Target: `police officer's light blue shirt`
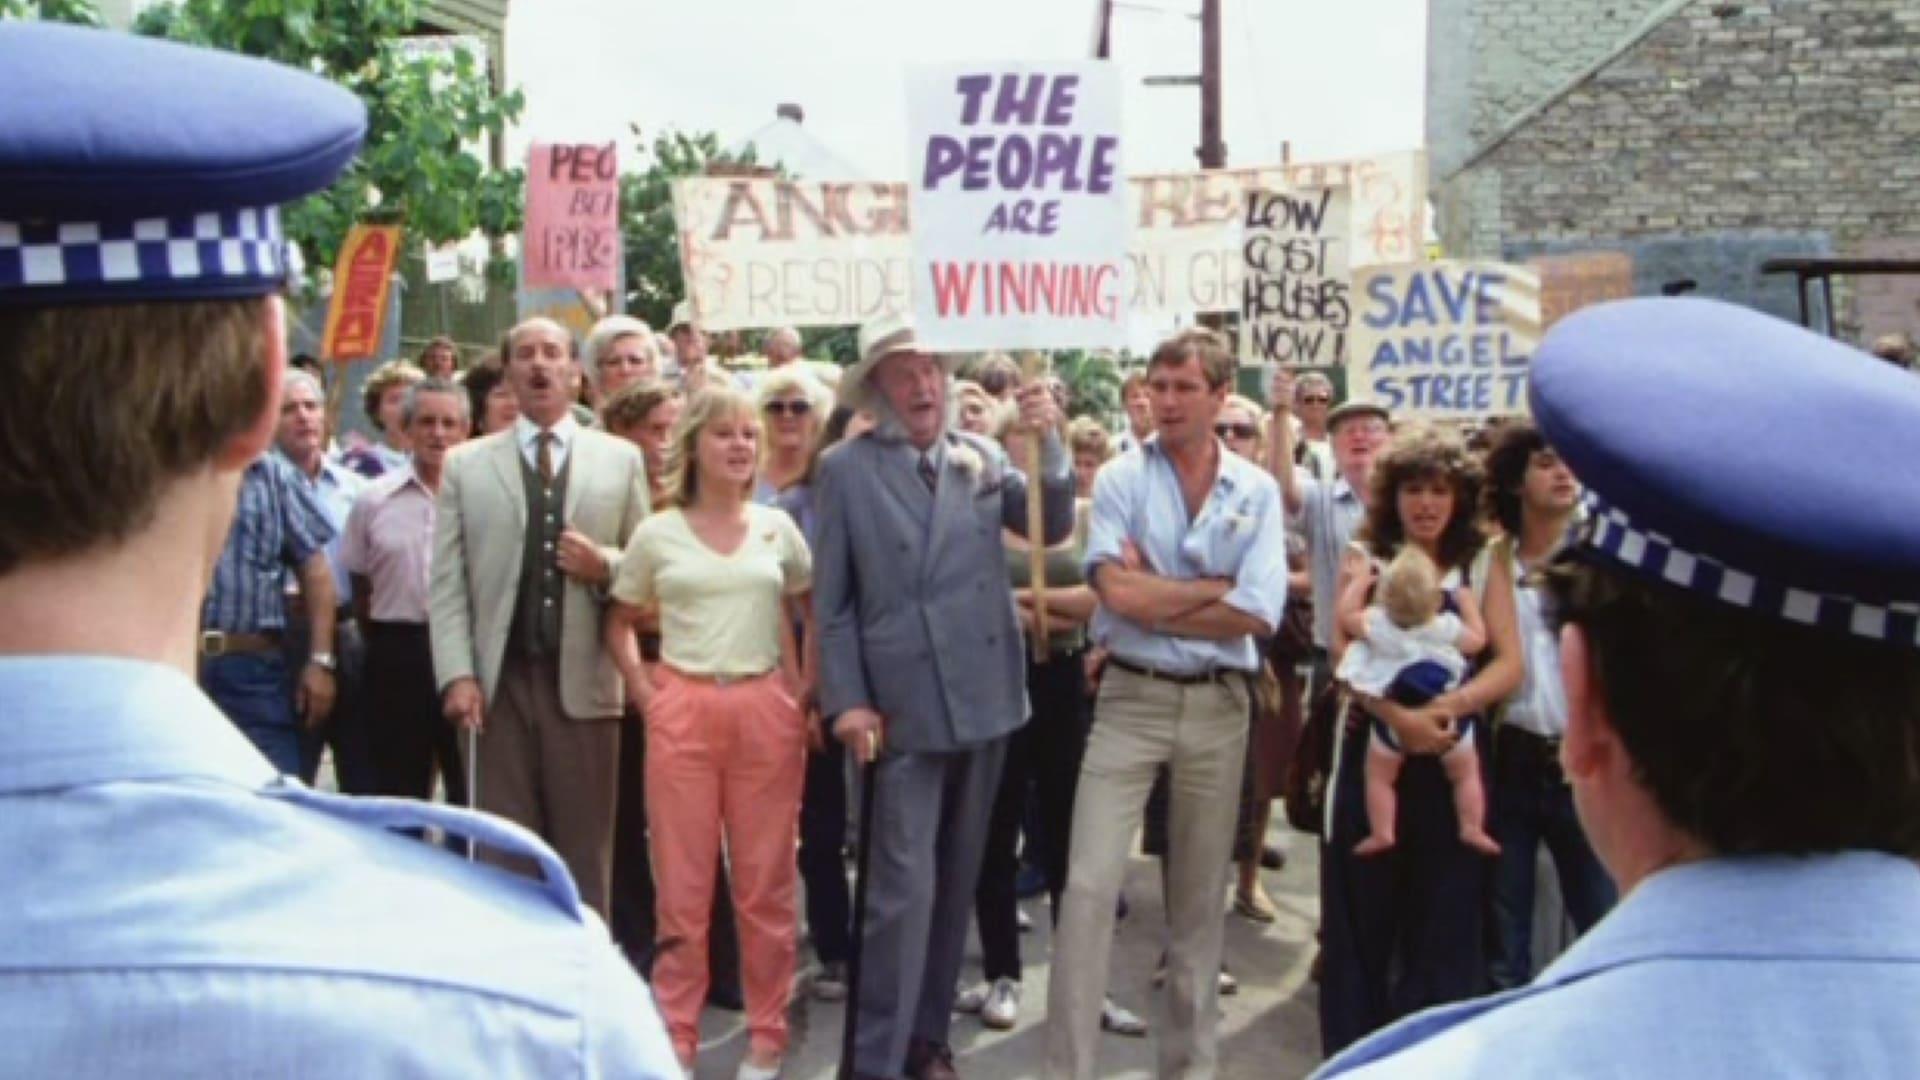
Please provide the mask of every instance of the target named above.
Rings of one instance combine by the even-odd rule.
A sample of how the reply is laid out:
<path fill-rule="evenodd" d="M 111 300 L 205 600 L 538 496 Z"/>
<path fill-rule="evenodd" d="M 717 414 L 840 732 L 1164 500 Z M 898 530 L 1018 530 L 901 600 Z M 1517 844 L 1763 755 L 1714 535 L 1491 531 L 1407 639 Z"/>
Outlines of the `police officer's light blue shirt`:
<path fill-rule="evenodd" d="M 311 792 L 278 775 L 185 676 L 170 667 L 105 658 L 0 657 L 0 1062 L 0 1077 L 679 1077 L 650 996 L 578 898 L 558 859 L 531 834 L 499 819 L 397 799 L 350 799 Z M 407 825 L 446 828 L 539 860 L 551 877 L 547 885 L 465 860 L 387 830 Z"/>
<path fill-rule="evenodd" d="M 1282 616 L 1287 588 L 1285 517 L 1277 484 L 1262 470 L 1220 446 L 1218 477 L 1199 513 L 1190 520 L 1175 469 L 1153 435 L 1135 451 L 1109 461 L 1095 480 L 1085 566 L 1090 583 L 1101 563 L 1120 561 L 1124 541 L 1133 540 L 1156 575 L 1178 579 L 1223 578 L 1235 583 L 1223 602 L 1276 628 Z M 1093 636 L 1121 660 L 1169 673 L 1194 674 L 1219 669 L 1257 671 L 1258 653 L 1252 636 L 1215 640 L 1169 636 L 1116 615 L 1103 605 L 1095 610 Z"/>
<path fill-rule="evenodd" d="M 1884 853 L 1854 852 L 1826 856 L 1717 859 L 1668 869 L 1649 878 L 1526 989 L 1422 1012 L 1348 1049 L 1315 1076 L 1447 1080 L 1472 1077 L 1568 1080 L 1609 1077 L 1747 1080 L 1754 1077 L 1831 1077 L 1858 1080 L 1915 1076 L 1920 1067 L 1920 865 Z"/>

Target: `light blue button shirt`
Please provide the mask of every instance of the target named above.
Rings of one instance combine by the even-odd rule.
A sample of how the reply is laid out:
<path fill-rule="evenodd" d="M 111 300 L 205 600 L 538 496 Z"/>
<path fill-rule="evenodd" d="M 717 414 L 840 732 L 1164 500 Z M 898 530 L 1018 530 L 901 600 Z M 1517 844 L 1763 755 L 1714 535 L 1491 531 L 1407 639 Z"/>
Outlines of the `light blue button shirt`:
<path fill-rule="evenodd" d="M 316 793 L 281 778 L 185 676 L 170 667 L 102 658 L 0 657 L 0 1058 L 0 1077 L 679 1077 L 650 994 L 611 945 L 599 920 L 583 908 L 557 857 L 527 831 L 492 817 L 395 799 L 353 799 Z M 537 860 L 549 878 L 545 884 L 462 859 L 389 830 L 407 826 L 446 829 Z"/>
<path fill-rule="evenodd" d="M 1671 868 L 1649 878 L 1526 989 L 1422 1012 L 1346 1050 L 1316 1077 L 1539 1080 L 1670 1077 L 1691 1080 L 1748 1080 L 1755 1077 L 1909 1078 L 1920 1068 L 1920 868 L 1910 861 L 1875 852 L 1806 857 L 1725 858 Z"/>
<path fill-rule="evenodd" d="M 344 539 L 346 519 L 356 498 L 367 487 L 368 481 L 345 467 L 329 460 L 324 460 L 318 477 L 309 476 L 290 460 L 286 459 L 293 472 L 305 483 L 318 502 L 334 531 L 333 537 L 324 548 L 332 574 L 338 604 L 344 608 L 352 603 L 351 578 L 340 560 L 340 549 Z M 293 589 L 296 585 L 290 576 L 288 588 Z"/>
<path fill-rule="evenodd" d="M 1190 522 L 1177 474 L 1154 435 L 1136 451 L 1110 461 L 1096 476 L 1085 561 L 1087 581 L 1092 582 L 1098 566 L 1121 559 L 1123 542 L 1131 539 L 1158 576 L 1179 579 L 1220 578 L 1235 582 L 1223 602 L 1266 623 L 1270 630 L 1280 624 L 1287 588 L 1285 517 L 1277 484 L 1264 471 L 1221 447 L 1218 477 L 1199 513 Z M 1194 674 L 1222 668 L 1253 673 L 1259 664 L 1253 636 L 1216 640 L 1168 636 L 1119 616 L 1102 604 L 1094 613 L 1093 636 L 1121 660 L 1169 673 Z"/>

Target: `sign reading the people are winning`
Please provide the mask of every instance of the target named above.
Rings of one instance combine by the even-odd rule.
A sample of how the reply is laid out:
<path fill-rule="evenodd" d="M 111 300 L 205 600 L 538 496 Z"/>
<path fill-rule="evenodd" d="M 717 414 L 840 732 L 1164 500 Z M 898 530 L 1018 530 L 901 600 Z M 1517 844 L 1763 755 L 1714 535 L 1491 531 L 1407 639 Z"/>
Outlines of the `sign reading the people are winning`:
<path fill-rule="evenodd" d="M 1358 400 L 1373 401 L 1402 419 L 1465 420 L 1526 413 L 1529 362 L 1541 335 L 1538 275 L 1528 268 L 1489 262 L 1438 262 L 1357 271 L 1353 290 L 1356 315 L 1348 372 L 1349 395 Z"/>
<path fill-rule="evenodd" d="M 1088 61 L 1039 65 L 1001 64 L 929 68 L 912 71 L 908 79 L 911 162 L 912 274 L 910 287 L 919 333 L 937 349 L 1123 347 L 1126 341 L 1127 185 L 1121 159 L 1121 85 L 1117 72 L 1107 63 Z"/>

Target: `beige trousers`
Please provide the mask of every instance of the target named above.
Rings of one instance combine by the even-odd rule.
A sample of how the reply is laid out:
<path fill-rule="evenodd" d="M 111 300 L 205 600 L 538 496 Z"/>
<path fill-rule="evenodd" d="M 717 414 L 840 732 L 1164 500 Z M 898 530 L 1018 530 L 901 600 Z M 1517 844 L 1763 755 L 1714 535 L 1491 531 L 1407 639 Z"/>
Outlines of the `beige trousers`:
<path fill-rule="evenodd" d="M 1098 1074 L 1099 1013 L 1107 987 L 1116 898 L 1157 767 L 1164 762 L 1172 769 L 1167 905 L 1171 932 L 1165 1014 L 1157 1028 L 1160 1077 L 1211 1078 L 1217 1063 L 1217 978 L 1223 937 L 1223 913 L 1250 717 L 1250 689 L 1246 678 L 1232 674 L 1219 681 L 1179 686 L 1109 666 L 1101 685 L 1074 806 L 1067 887 L 1055 945 L 1048 1006 L 1047 1075 L 1087 1080 Z"/>

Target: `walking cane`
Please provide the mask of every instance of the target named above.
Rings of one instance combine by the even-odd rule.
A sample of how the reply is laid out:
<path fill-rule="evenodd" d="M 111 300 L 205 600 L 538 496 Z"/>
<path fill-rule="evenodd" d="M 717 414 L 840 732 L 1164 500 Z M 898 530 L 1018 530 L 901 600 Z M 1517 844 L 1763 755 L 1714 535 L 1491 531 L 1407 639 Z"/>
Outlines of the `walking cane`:
<path fill-rule="evenodd" d="M 469 809 L 477 812 L 479 808 L 477 753 L 479 734 L 478 729 L 471 729 L 466 732 L 465 744 L 465 767 Z M 470 837 L 466 841 L 466 853 L 468 861 L 474 861 L 476 857 L 477 842 Z"/>
<path fill-rule="evenodd" d="M 844 1023 L 842 1056 L 837 1076 L 841 1080 L 851 1080 L 853 1073 L 856 1027 L 859 1008 L 871 845 L 872 822 L 875 802 L 877 760 L 876 756 L 860 768 L 861 787 L 851 949 L 848 968 L 849 983 Z"/>

